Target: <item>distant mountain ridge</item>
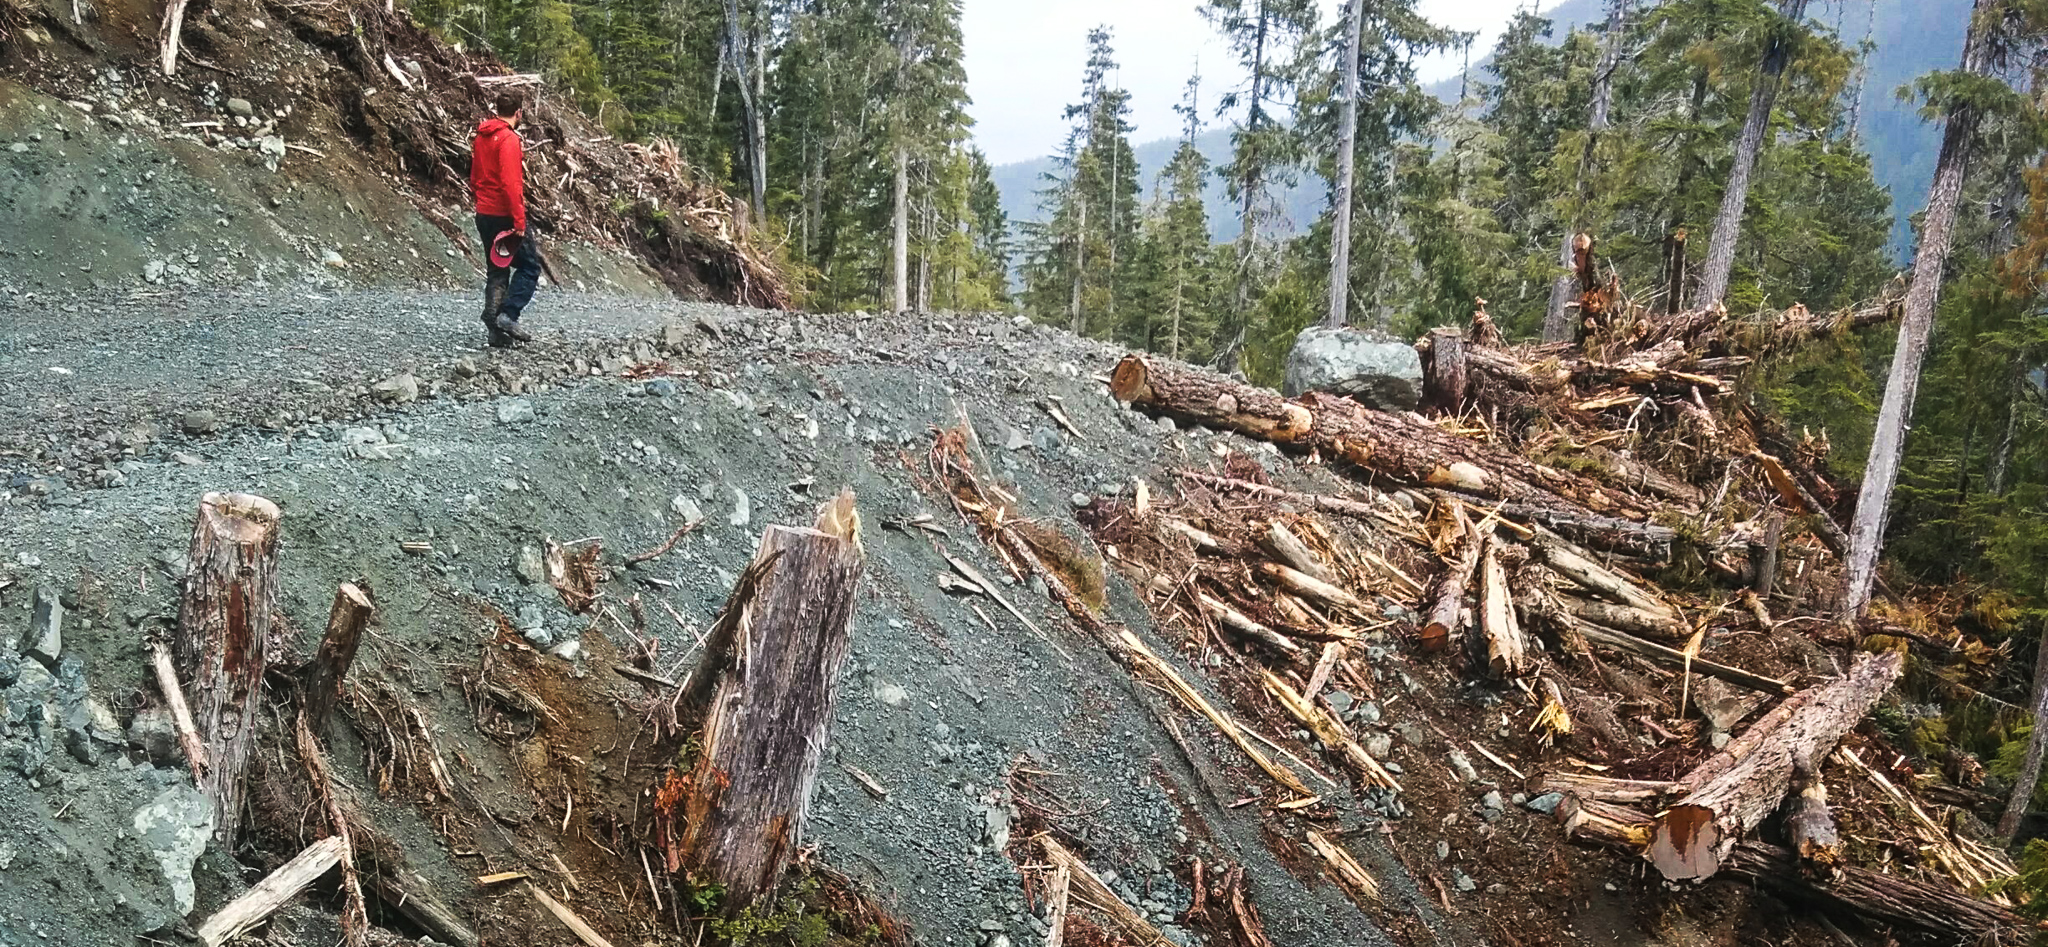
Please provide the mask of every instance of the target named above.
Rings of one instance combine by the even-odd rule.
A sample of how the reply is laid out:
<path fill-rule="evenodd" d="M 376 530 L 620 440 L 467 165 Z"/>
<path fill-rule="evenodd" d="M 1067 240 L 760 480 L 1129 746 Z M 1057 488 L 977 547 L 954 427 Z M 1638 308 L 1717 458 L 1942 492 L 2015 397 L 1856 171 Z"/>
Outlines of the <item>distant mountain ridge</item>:
<path fill-rule="evenodd" d="M 1910 217 L 1923 207 L 1940 138 L 1939 125 L 1920 119 L 1916 103 L 1897 100 L 1895 90 L 1930 71 L 1957 67 L 1972 0 L 1842 0 L 1819 9 L 1820 19 L 1852 45 L 1861 41 L 1867 24 L 1874 45 L 1863 90 L 1859 137 L 1871 156 L 1876 180 L 1892 192 L 1895 220 L 1890 242 L 1895 255 L 1903 259 L 1911 244 Z M 995 166 L 991 171 L 1006 213 L 1013 222 L 1040 219 L 1038 191 L 1046 187 L 1044 175 L 1055 167 L 1052 157 Z M 1283 227 L 1295 231 L 1307 228 L 1325 208 L 1325 187 L 1305 172 L 1300 180 L 1282 190 Z M 1205 198 L 1214 239 L 1221 243 L 1234 240 L 1240 227 L 1224 181 L 1212 176 Z M 1554 36 L 1562 38 L 1571 28 L 1604 20 L 1604 0 L 1563 0 L 1544 12 L 1554 21 Z M 1146 199 L 1151 198 L 1157 178 L 1179 143 L 1170 137 L 1134 146 Z M 1230 129 L 1218 127 L 1196 138 L 1197 146 L 1215 165 L 1229 160 Z M 1428 87 L 1440 100 L 1454 101 L 1461 78 L 1452 77 Z M 1483 60 L 1473 65 L 1473 80 L 1488 78 Z"/>

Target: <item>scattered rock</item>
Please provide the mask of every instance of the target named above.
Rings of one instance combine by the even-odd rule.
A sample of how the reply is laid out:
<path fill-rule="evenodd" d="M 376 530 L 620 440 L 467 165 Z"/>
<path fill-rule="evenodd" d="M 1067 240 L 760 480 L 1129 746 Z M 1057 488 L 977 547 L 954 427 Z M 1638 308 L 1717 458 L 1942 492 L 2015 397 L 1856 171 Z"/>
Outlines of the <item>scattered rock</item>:
<path fill-rule="evenodd" d="M 1334 329 L 1311 327 L 1300 332 L 1287 360 L 1282 390 L 1290 398 L 1311 390 L 1349 396 L 1373 408 L 1396 411 L 1412 410 L 1418 405 L 1422 378 L 1420 359 L 1412 345 L 1386 334 L 1347 328 Z"/>
<path fill-rule="evenodd" d="M 729 517 L 730 524 L 735 527 L 745 527 L 749 524 L 751 517 L 751 505 L 749 497 L 744 491 L 737 488 L 732 489 L 735 499 L 735 505 Z"/>
<path fill-rule="evenodd" d="M 226 108 L 230 114 L 245 118 L 253 117 L 255 113 L 254 105 L 244 98 L 235 97 L 227 99 Z"/>
<path fill-rule="evenodd" d="M 153 284 L 161 282 L 164 276 L 166 268 L 165 262 L 160 260 L 151 260 L 144 265 L 143 274 L 145 281 Z"/>
<path fill-rule="evenodd" d="M 1342 690 L 1333 690 L 1324 695 L 1324 699 L 1329 705 L 1331 709 L 1341 716 L 1347 714 L 1353 706 L 1356 699 L 1352 694 Z"/>
<path fill-rule="evenodd" d="M 400 404 L 411 403 L 417 399 L 419 392 L 417 380 L 410 372 L 402 372 L 375 384 L 371 390 L 378 400 L 388 403 Z"/>
<path fill-rule="evenodd" d="M 329 268 L 342 269 L 349 265 L 337 250 L 327 249 L 322 253 L 321 263 Z"/>
<path fill-rule="evenodd" d="M 873 693 L 877 701 L 892 708 L 900 708 L 908 701 L 908 693 L 902 686 L 891 683 L 878 681 L 873 688 Z"/>
<path fill-rule="evenodd" d="M 473 356 L 464 356 L 455 362 L 453 369 L 455 376 L 465 379 L 471 378 L 479 374 L 479 366 Z"/>
<path fill-rule="evenodd" d="M 151 851 L 172 891 L 179 914 L 189 914 L 194 907 L 195 891 L 192 870 L 214 829 L 214 810 L 211 801 L 196 789 L 181 784 L 167 787 L 149 803 L 133 813 L 132 825 L 142 843 Z"/>
<path fill-rule="evenodd" d="M 1028 446 L 1028 442 L 1024 434 L 1018 428 L 1008 427 L 1005 443 L 1005 449 L 1012 451 L 1018 451 Z"/>
<path fill-rule="evenodd" d="M 1563 794 L 1556 792 L 1550 792 L 1529 799 L 1523 805 L 1530 810 L 1547 815 L 1553 815 L 1563 799 Z"/>
<path fill-rule="evenodd" d="M 1468 893 L 1477 889 L 1477 883 L 1460 869 L 1453 867 L 1451 871 L 1455 888 L 1462 893 Z"/>
<path fill-rule="evenodd" d="M 54 667 L 61 653 L 62 641 L 61 628 L 64 616 L 64 608 L 55 589 L 47 585 L 40 585 L 34 590 L 30 628 L 23 645 L 26 653 L 49 667 Z"/>
<path fill-rule="evenodd" d="M 643 387 L 648 395 L 659 397 L 666 397 L 675 395 L 678 389 L 675 380 L 667 378 L 655 378 L 647 381 Z"/>
<path fill-rule="evenodd" d="M 544 582 L 546 577 L 541 549 L 533 545 L 527 544 L 521 547 L 516 558 L 515 572 L 522 581 L 529 585 L 535 585 Z"/>
<path fill-rule="evenodd" d="M 1480 777 L 1468 756 L 1459 749 L 1454 747 L 1449 750 L 1447 757 L 1450 766 L 1462 781 L 1469 783 L 1476 783 L 1480 781 Z"/>
<path fill-rule="evenodd" d="M 566 640 L 554 646 L 548 653 L 567 661 L 575 661 L 580 657 L 581 649 L 580 641 L 574 640 Z"/>
<path fill-rule="evenodd" d="M 496 416 L 500 424 L 515 424 L 533 421 L 536 416 L 535 408 L 531 402 L 521 397 L 499 403 L 496 408 Z"/>
<path fill-rule="evenodd" d="M 179 424 L 181 430 L 188 435 L 204 435 L 216 432 L 222 427 L 215 413 L 209 409 L 199 409 L 187 413 L 181 417 Z"/>
<path fill-rule="evenodd" d="M 703 514 L 697 503 L 685 494 L 677 494 L 672 500 L 670 506 L 672 512 L 685 522 L 693 522 L 703 520 Z"/>
<path fill-rule="evenodd" d="M 152 763 L 161 766 L 173 765 L 181 756 L 174 721 L 169 710 L 162 708 L 149 708 L 137 712 L 127 731 L 128 744 L 146 753 Z"/>

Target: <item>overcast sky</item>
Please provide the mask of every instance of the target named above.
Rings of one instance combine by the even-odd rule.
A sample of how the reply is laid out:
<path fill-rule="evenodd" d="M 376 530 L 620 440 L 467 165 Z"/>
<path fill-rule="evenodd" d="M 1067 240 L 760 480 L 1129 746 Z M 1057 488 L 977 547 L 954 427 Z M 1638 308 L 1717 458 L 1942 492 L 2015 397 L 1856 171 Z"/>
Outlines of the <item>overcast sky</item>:
<path fill-rule="evenodd" d="M 1243 82 L 1235 61 L 1198 12 L 1198 0 L 963 0 L 965 55 L 977 142 L 993 163 L 1002 164 L 1050 154 L 1065 134 L 1064 106 L 1078 99 L 1088 29 L 1108 24 L 1120 67 L 1119 82 L 1132 92 L 1134 144 L 1175 135 L 1180 127 L 1172 109 L 1198 64 L 1203 77 L 1203 112 L 1210 117 L 1222 92 Z M 1513 11 L 1530 0 L 1418 0 L 1421 12 L 1433 21 L 1456 30 L 1480 30 L 1473 57 L 1484 55 Z M 1452 54 L 1420 63 L 1421 78 L 1430 81 L 1458 74 L 1462 58 Z M 1341 0 L 1318 0 L 1326 23 L 1334 19 Z"/>

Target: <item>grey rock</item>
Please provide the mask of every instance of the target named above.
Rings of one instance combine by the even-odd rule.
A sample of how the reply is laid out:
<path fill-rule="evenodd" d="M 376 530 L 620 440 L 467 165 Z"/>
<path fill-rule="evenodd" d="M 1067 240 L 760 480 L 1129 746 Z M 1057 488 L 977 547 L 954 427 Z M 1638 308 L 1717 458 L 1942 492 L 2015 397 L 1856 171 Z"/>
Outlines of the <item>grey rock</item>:
<path fill-rule="evenodd" d="M 1368 726 L 1378 724 L 1382 719 L 1382 712 L 1379 704 L 1372 701 L 1364 701 L 1359 704 L 1355 712 L 1354 718 L 1359 724 Z"/>
<path fill-rule="evenodd" d="M 1375 759 L 1385 763 L 1392 750 L 1392 737 L 1386 733 L 1378 732 L 1371 732 L 1366 735 L 1364 745 L 1367 753 Z"/>
<path fill-rule="evenodd" d="M 1553 815 L 1563 800 L 1563 794 L 1555 792 L 1550 792 L 1531 798 L 1523 804 L 1527 809 L 1547 815 Z"/>
<path fill-rule="evenodd" d="M 1356 699 L 1351 693 L 1341 690 L 1333 690 L 1325 695 L 1324 699 L 1337 714 L 1342 715 L 1349 713 Z"/>
<path fill-rule="evenodd" d="M 1447 860 L 1451 854 L 1451 848 L 1447 840 L 1439 840 L 1436 844 L 1436 855 L 1439 861 Z"/>
<path fill-rule="evenodd" d="M 61 654 L 62 640 L 61 628 L 64 616 L 64 607 L 56 590 L 48 585 L 40 585 L 34 590 L 30 628 L 23 645 L 27 654 L 53 667 Z"/>
<path fill-rule="evenodd" d="M 1093 501 L 1093 497 L 1086 493 L 1078 492 L 1071 495 L 1070 500 L 1071 504 L 1077 509 L 1089 506 Z"/>
<path fill-rule="evenodd" d="M 520 397 L 499 403 L 494 411 L 500 424 L 516 424 L 534 421 L 536 415 L 535 408 L 531 402 Z"/>
<path fill-rule="evenodd" d="M 470 356 L 464 356 L 456 361 L 453 367 L 454 375 L 465 379 L 474 377 L 479 373 L 480 369 L 474 357 Z"/>
<path fill-rule="evenodd" d="M 647 381 L 644 386 L 646 393 L 652 396 L 665 397 L 676 395 L 678 389 L 675 380 L 667 378 L 655 378 Z"/>
<path fill-rule="evenodd" d="M 227 100 L 226 107 L 230 114 L 246 118 L 255 116 L 255 110 L 252 103 L 243 98 L 235 97 Z"/>
<path fill-rule="evenodd" d="M 1064 437 L 1057 431 L 1048 427 L 1041 427 L 1034 431 L 1031 437 L 1033 444 L 1040 452 L 1050 455 L 1054 455 L 1060 452 L 1065 446 Z"/>
<path fill-rule="evenodd" d="M 581 653 L 581 645 L 579 640 L 566 640 L 554 646 L 549 652 L 556 657 L 572 662 L 578 659 Z"/>
<path fill-rule="evenodd" d="M 553 645 L 555 636 L 543 625 L 525 628 L 521 630 L 522 637 L 537 648 L 546 649 Z"/>
<path fill-rule="evenodd" d="M 1311 390 L 1349 396 L 1373 408 L 1398 411 L 1413 410 L 1419 402 L 1422 379 L 1420 360 L 1413 346 L 1389 335 L 1352 329 L 1333 329 L 1311 327 L 1300 332 L 1288 357 L 1282 391 L 1291 397 Z"/>
<path fill-rule="evenodd" d="M 322 252 L 321 263 L 325 266 L 336 269 L 345 269 L 348 264 L 344 257 L 337 251 L 333 249 L 327 249 Z"/>
<path fill-rule="evenodd" d="M 1395 724 L 1393 728 L 1396 734 L 1408 745 L 1420 747 L 1426 742 L 1426 735 L 1422 728 L 1411 721 L 1402 721 Z"/>
<path fill-rule="evenodd" d="M 1176 428 L 1176 423 L 1171 417 L 1161 416 L 1157 422 L 1157 426 L 1160 432 L 1164 434 L 1171 434 L 1175 432 Z"/>
<path fill-rule="evenodd" d="M 192 871 L 214 828 L 214 807 L 209 799 L 191 786 L 173 784 L 133 814 L 132 826 L 141 842 L 153 855 L 170 887 L 180 915 L 189 914 L 194 906 L 195 890 Z"/>
<path fill-rule="evenodd" d="M 19 679 L 22 667 L 21 656 L 11 641 L 0 641 L 0 688 L 12 687 Z M 4 724 L 4 714 L 0 714 L 0 724 Z"/>
<path fill-rule="evenodd" d="M 1022 431 L 1014 427 L 1008 427 L 1005 442 L 1005 450 L 1016 451 L 1024 449 L 1029 443 Z"/>
<path fill-rule="evenodd" d="M 735 505 L 729 517 L 730 524 L 735 527 L 745 527 L 749 524 L 751 517 L 751 503 L 749 497 L 744 491 L 737 488 L 732 488 L 735 499 Z"/>
<path fill-rule="evenodd" d="M 1704 678 L 1694 685 L 1695 705 L 1709 724 L 1712 732 L 1729 732 L 1762 702 L 1717 678 Z"/>
<path fill-rule="evenodd" d="M 273 135 L 268 135 L 261 138 L 259 142 L 259 152 L 273 158 L 283 157 L 286 151 L 285 141 L 281 136 Z"/>
<path fill-rule="evenodd" d="M 877 701 L 892 708 L 900 708 L 907 702 L 908 698 L 907 690 L 899 685 L 878 680 L 873 689 L 873 693 Z"/>
<path fill-rule="evenodd" d="M 382 431 L 373 427 L 364 426 L 347 428 L 342 432 L 341 441 L 344 451 L 348 456 L 370 460 L 391 460 L 404 450 L 402 446 L 390 443 Z"/>
<path fill-rule="evenodd" d="M 138 712 L 128 728 L 127 737 L 129 745 L 143 751 L 154 764 L 161 766 L 172 765 L 179 759 L 180 751 L 174 721 L 169 710 L 161 708 L 150 708 Z"/>
<path fill-rule="evenodd" d="M 213 433 L 219 430 L 221 426 L 216 414 L 211 409 L 199 409 L 184 414 L 180 420 L 180 429 L 189 435 L 201 435 Z"/>
<path fill-rule="evenodd" d="M 697 503 L 685 494 L 677 494 L 672 500 L 670 506 L 672 512 L 686 523 L 700 521 L 705 517 Z"/>
<path fill-rule="evenodd" d="M 1482 798 L 1481 805 L 1486 809 L 1492 811 L 1505 810 L 1505 801 L 1499 791 L 1495 790 L 1486 793 Z"/>
<path fill-rule="evenodd" d="M 1462 781 L 1470 783 L 1480 782 L 1480 777 L 1468 756 L 1459 749 L 1454 747 L 1449 750 L 1447 757 L 1448 763 Z"/>
<path fill-rule="evenodd" d="M 161 281 L 165 273 L 166 265 L 164 261 L 158 260 L 151 260 L 144 265 L 143 275 L 146 282 L 157 283 Z"/>
<path fill-rule="evenodd" d="M 403 372 L 376 383 L 371 389 L 374 396 L 379 400 L 387 403 L 400 404 L 410 403 L 418 398 L 419 390 L 416 378 L 409 372 Z"/>
<path fill-rule="evenodd" d="M 1477 889 L 1477 884 L 1473 879 L 1461 870 L 1454 867 L 1451 872 L 1456 889 L 1462 893 L 1468 893 Z"/>
<path fill-rule="evenodd" d="M 530 544 L 521 546 L 515 561 L 515 572 L 522 581 L 529 585 L 541 584 L 546 578 L 542 552 L 538 547 Z"/>

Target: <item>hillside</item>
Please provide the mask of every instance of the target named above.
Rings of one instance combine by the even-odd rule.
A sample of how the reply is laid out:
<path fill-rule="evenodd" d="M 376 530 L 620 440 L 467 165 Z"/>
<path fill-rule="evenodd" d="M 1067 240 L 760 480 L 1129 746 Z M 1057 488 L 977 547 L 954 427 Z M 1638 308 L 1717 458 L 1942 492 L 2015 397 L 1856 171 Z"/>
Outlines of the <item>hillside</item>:
<path fill-rule="evenodd" d="M 1922 208 L 1939 140 L 1939 129 L 1921 119 L 1915 104 L 1898 100 L 1894 91 L 1928 71 L 1955 68 L 1971 0 L 1841 0 L 1816 9 L 1817 19 L 1829 24 L 1850 44 L 1860 40 L 1868 24 L 1873 44 L 1862 107 L 1862 138 L 1871 155 L 1875 178 L 1892 192 L 1896 217 L 1891 248 L 1901 259 L 1911 244 L 1910 216 Z M 1003 209 L 1012 221 L 1039 219 L 1037 190 L 1043 186 L 1042 175 L 1053 167 L 1050 157 L 996 166 L 992 175 L 1001 193 Z M 1323 211 L 1324 197 L 1322 184 L 1312 178 L 1286 190 L 1282 201 L 1291 226 L 1304 229 Z M 1561 36 L 1573 26 L 1604 21 L 1603 0 L 1562 0 L 1544 12 L 1555 21 L 1556 35 Z M 1227 242 L 1236 238 L 1236 213 L 1221 181 L 1212 181 L 1205 201 L 1216 241 Z M 1141 180 L 1148 189 L 1177 146 L 1177 139 L 1160 139 L 1134 147 L 1142 167 Z M 1198 138 L 1198 145 L 1214 164 L 1229 160 L 1229 131 L 1216 128 Z M 1442 101 L 1454 101 L 1460 82 L 1455 76 L 1428 87 Z"/>

